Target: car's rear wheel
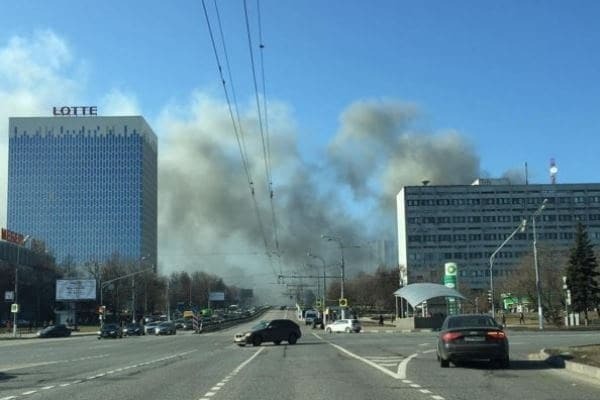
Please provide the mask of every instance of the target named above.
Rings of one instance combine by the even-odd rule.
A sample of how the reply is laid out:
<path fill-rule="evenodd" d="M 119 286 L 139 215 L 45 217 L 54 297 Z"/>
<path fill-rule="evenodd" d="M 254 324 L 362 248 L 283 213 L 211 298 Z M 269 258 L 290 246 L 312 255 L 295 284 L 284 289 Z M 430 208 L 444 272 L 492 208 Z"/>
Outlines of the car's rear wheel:
<path fill-rule="evenodd" d="M 260 346 L 262 342 L 262 340 L 260 336 L 255 336 L 252 341 L 253 346 Z"/>
<path fill-rule="evenodd" d="M 440 366 L 443 368 L 448 368 L 450 363 L 450 361 L 448 360 L 444 360 L 444 359 L 440 357 Z"/>
<path fill-rule="evenodd" d="M 351 331 L 351 329 L 349 328 L 345 328 L 345 332 L 348 333 L 352 332 Z"/>
<path fill-rule="evenodd" d="M 291 333 L 288 338 L 288 343 L 292 345 L 296 344 L 298 337 L 295 333 Z"/>
<path fill-rule="evenodd" d="M 282 341 L 280 340 L 275 340 L 274 343 L 276 345 L 280 345 Z"/>
<path fill-rule="evenodd" d="M 238 346 L 243 347 L 245 347 L 245 343 L 238 343 Z"/>
<path fill-rule="evenodd" d="M 497 361 L 497 363 L 499 367 L 504 369 L 509 368 L 510 364 L 510 361 L 509 356 L 505 356 Z"/>

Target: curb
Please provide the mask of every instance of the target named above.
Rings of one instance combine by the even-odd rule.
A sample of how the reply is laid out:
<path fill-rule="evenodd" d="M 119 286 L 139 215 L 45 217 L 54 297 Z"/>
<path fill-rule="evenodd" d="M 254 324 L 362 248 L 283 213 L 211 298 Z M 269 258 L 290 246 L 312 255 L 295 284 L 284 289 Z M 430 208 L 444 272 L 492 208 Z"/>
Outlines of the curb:
<path fill-rule="evenodd" d="M 15 338 L 11 337 L 13 336 L 7 337 L 0 337 L 0 341 L 21 340 L 41 339 L 35 334 L 25 334 L 28 336 L 19 336 Z M 98 332 L 86 332 L 82 333 L 73 333 L 69 336 L 65 338 L 84 336 L 96 336 Z"/>
<path fill-rule="evenodd" d="M 556 368 L 562 368 L 579 375 L 596 380 L 600 380 L 600 368 L 567 360 L 559 356 L 550 355 L 544 348 L 538 353 L 533 353 L 528 355 L 528 360 L 536 360 L 543 361 Z"/>

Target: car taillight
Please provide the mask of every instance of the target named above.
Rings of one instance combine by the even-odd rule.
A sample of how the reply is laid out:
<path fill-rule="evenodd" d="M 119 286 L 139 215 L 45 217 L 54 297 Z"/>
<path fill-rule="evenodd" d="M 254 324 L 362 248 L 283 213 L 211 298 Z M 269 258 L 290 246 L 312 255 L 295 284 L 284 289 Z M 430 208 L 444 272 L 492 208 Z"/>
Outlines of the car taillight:
<path fill-rule="evenodd" d="M 448 332 L 442 335 L 442 341 L 447 342 L 449 342 L 457 339 L 463 337 L 463 334 L 459 332 Z"/>
<path fill-rule="evenodd" d="M 501 331 L 488 331 L 486 334 L 487 337 L 492 340 L 503 340 L 507 337 L 506 336 L 505 332 Z"/>

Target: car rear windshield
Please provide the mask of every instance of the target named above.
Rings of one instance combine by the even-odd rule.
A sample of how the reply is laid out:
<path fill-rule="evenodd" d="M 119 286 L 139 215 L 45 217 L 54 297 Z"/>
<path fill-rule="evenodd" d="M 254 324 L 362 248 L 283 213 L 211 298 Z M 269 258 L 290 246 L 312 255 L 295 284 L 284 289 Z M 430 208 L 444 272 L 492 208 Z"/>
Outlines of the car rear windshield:
<path fill-rule="evenodd" d="M 456 317 L 449 319 L 448 324 L 448 328 L 474 327 L 495 327 L 496 325 L 491 317 L 481 316 L 467 316 L 463 317 Z"/>

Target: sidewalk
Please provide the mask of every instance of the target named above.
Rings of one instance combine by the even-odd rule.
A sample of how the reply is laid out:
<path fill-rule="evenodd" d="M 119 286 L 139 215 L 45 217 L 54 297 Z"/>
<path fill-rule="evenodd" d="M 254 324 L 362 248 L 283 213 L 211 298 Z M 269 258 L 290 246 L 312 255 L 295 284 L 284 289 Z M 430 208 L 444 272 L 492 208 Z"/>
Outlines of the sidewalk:
<path fill-rule="evenodd" d="M 528 360 L 534 360 L 543 361 L 556 368 L 564 369 L 575 374 L 592 380 L 597 384 L 600 380 L 600 368 L 578 362 L 568 360 L 564 355 L 553 355 L 550 350 L 543 349 L 538 353 L 532 353 L 528 355 Z"/>

